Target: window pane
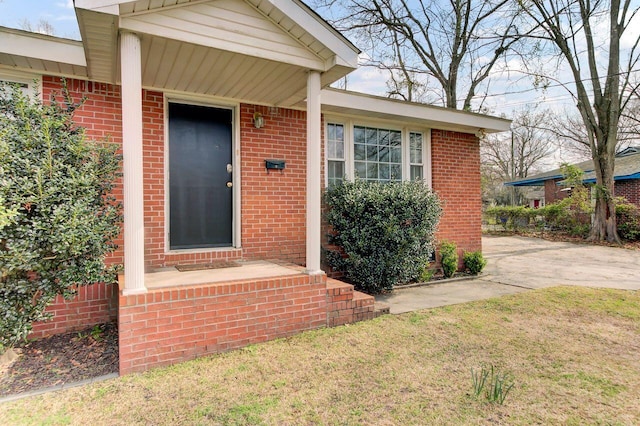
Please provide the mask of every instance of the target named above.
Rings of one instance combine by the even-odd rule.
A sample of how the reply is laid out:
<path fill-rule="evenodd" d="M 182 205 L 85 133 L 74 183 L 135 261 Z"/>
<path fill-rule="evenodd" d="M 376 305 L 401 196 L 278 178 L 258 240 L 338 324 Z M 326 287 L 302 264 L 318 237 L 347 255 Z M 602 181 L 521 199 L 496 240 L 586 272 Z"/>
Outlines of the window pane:
<path fill-rule="evenodd" d="M 423 167 L 421 166 L 417 166 L 413 165 L 411 166 L 410 167 L 410 179 L 413 180 L 422 180 L 423 178 Z"/>
<path fill-rule="evenodd" d="M 344 177 L 344 161 L 328 161 L 328 177 L 329 185 L 331 186 L 341 181 Z"/>
<path fill-rule="evenodd" d="M 397 165 L 393 164 L 391 166 L 391 174 L 390 179 L 395 181 L 399 181 L 402 180 L 402 174 L 401 165 Z"/>
<path fill-rule="evenodd" d="M 365 132 L 364 127 L 359 126 L 355 126 L 354 129 L 354 143 L 360 143 L 364 144 L 365 142 Z"/>
<path fill-rule="evenodd" d="M 391 179 L 391 175 L 390 170 L 391 166 L 387 164 L 380 164 L 379 167 L 379 176 L 380 180 L 382 180 L 387 181 Z"/>
<path fill-rule="evenodd" d="M 367 173 L 366 178 L 369 180 L 376 180 L 379 178 L 378 171 L 378 163 L 367 163 Z"/>
<path fill-rule="evenodd" d="M 384 163 L 389 162 L 389 148 L 387 147 L 381 147 L 379 150 L 379 161 Z"/>
<path fill-rule="evenodd" d="M 354 159 L 357 160 L 365 160 L 366 156 L 366 146 L 362 144 L 356 144 L 354 147 Z"/>
<path fill-rule="evenodd" d="M 328 140 L 331 141 L 335 140 L 335 125 L 333 124 L 328 124 Z"/>
<path fill-rule="evenodd" d="M 389 131 L 385 130 L 379 130 L 379 145 L 382 146 L 388 146 L 389 144 L 390 134 L 389 136 Z"/>
<path fill-rule="evenodd" d="M 336 143 L 335 152 L 335 158 L 338 158 L 343 159 L 344 157 L 344 142 L 338 142 Z"/>
<path fill-rule="evenodd" d="M 377 135 L 377 129 L 366 128 L 366 143 L 369 144 L 377 144 L 378 140 Z"/>
<path fill-rule="evenodd" d="M 328 158 L 335 158 L 336 156 L 336 144 L 334 140 L 329 139 L 327 146 L 328 150 L 327 154 Z"/>
<path fill-rule="evenodd" d="M 423 160 L 422 161 L 423 138 L 421 133 L 412 132 L 410 135 L 410 163 L 415 164 L 422 164 Z"/>
<path fill-rule="evenodd" d="M 355 163 L 355 171 L 356 177 L 363 179 L 367 179 L 366 168 L 366 163 L 357 161 Z"/>
<path fill-rule="evenodd" d="M 399 131 L 392 131 L 390 135 L 390 140 L 391 146 L 395 146 L 400 147 L 401 145 L 401 139 L 402 141 L 401 132 Z"/>
<path fill-rule="evenodd" d="M 366 150 L 367 154 L 367 161 L 378 161 L 378 147 L 369 145 Z"/>
<path fill-rule="evenodd" d="M 392 147 L 390 150 L 390 162 L 393 163 L 401 163 L 401 159 L 402 157 L 401 153 L 401 149 L 399 148 Z"/>
<path fill-rule="evenodd" d="M 344 126 L 341 124 L 327 123 L 327 155 L 328 159 L 344 159 Z"/>

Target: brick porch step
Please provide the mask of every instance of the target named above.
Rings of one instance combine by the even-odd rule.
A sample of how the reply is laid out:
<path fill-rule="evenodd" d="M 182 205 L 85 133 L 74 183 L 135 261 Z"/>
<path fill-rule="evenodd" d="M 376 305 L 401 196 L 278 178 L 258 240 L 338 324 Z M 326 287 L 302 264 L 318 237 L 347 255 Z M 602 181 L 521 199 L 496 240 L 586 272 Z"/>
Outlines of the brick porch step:
<path fill-rule="evenodd" d="M 327 325 L 331 327 L 372 319 L 389 312 L 389 307 L 382 304 L 377 304 L 374 297 L 353 289 L 353 285 L 335 279 L 327 278 Z"/>

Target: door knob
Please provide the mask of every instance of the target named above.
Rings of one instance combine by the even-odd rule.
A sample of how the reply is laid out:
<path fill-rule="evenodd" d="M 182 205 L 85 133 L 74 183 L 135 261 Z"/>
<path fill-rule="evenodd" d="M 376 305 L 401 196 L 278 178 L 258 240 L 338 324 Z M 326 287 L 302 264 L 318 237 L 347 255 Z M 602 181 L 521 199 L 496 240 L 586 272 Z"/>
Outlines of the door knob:
<path fill-rule="evenodd" d="M 228 164 L 227 163 L 226 168 L 227 173 L 231 173 L 233 172 L 233 168 L 232 164 Z"/>
<path fill-rule="evenodd" d="M 234 185 L 233 184 L 231 181 L 227 181 L 229 182 L 226 182 L 226 186 L 229 188 L 230 188 Z"/>

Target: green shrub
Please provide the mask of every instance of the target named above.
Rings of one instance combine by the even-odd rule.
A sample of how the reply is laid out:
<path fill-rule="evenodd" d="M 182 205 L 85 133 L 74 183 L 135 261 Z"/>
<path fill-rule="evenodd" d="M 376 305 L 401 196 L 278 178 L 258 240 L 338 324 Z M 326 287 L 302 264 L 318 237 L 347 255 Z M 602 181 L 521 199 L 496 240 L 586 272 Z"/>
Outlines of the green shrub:
<path fill-rule="evenodd" d="M 326 218 L 332 230 L 328 242 L 338 247 L 325 250 L 326 257 L 331 267 L 344 273 L 345 277 L 359 289 L 371 293 L 392 289 L 395 284 L 418 280 L 434 249 L 433 238 L 441 212 L 439 200 L 435 194 L 420 181 L 380 183 L 357 179 L 352 182 L 346 181 L 328 189 L 325 195 L 327 209 Z"/>
<path fill-rule="evenodd" d="M 458 257 L 457 248 L 455 243 L 445 241 L 440 244 L 441 266 L 442 264 L 443 274 L 445 278 L 449 278 L 453 276 L 458 268 Z"/>
<path fill-rule="evenodd" d="M 464 252 L 463 257 L 463 261 L 466 268 L 471 274 L 475 275 L 479 274 L 483 270 L 487 263 L 481 251 L 476 251 L 474 252 Z"/>
<path fill-rule="evenodd" d="M 620 237 L 630 241 L 635 241 L 640 240 L 640 210 L 638 207 L 623 200 L 622 202 L 616 205 L 616 213 L 618 230 Z"/>
<path fill-rule="evenodd" d="M 422 273 L 420 274 L 419 281 L 422 283 L 426 283 L 430 281 L 435 273 L 434 269 L 432 269 L 430 264 L 427 264 L 423 269 Z"/>
<path fill-rule="evenodd" d="M 516 230 L 529 224 L 531 217 L 535 215 L 536 211 L 527 207 L 521 206 L 494 206 L 496 207 L 491 207 L 486 210 L 486 214 L 495 217 L 496 223 L 500 223 L 505 230 Z"/>
<path fill-rule="evenodd" d="M 11 347 L 27 336 L 33 322 L 51 318 L 44 310 L 58 294 L 68 298 L 75 296 L 76 286 L 100 282 L 115 282 L 114 272 L 105 268 L 104 256 L 116 247 L 111 243 L 120 233 L 120 207 L 110 195 L 119 171 L 119 157 L 115 155 L 117 146 L 92 143 L 86 140 L 83 129 L 75 127 L 72 120 L 73 111 L 81 105 L 72 103 L 67 97 L 65 106 L 55 102 L 47 106 L 32 101 L 15 86 L 0 84 L 0 199 L 3 203 L 4 219 L 0 228 L 0 346 Z"/>

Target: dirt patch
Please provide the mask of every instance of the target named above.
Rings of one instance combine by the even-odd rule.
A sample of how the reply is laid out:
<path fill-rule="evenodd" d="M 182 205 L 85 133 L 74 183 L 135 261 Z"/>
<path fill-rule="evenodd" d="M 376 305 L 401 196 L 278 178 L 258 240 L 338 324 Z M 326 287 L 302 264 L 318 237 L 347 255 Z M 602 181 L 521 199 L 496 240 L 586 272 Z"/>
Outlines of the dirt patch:
<path fill-rule="evenodd" d="M 118 331 L 115 323 L 103 324 L 78 332 L 56 335 L 28 342 L 15 348 L 18 358 L 0 368 L 0 396 L 4 396 L 59 385 L 65 384 L 96 377 L 118 371 Z"/>

